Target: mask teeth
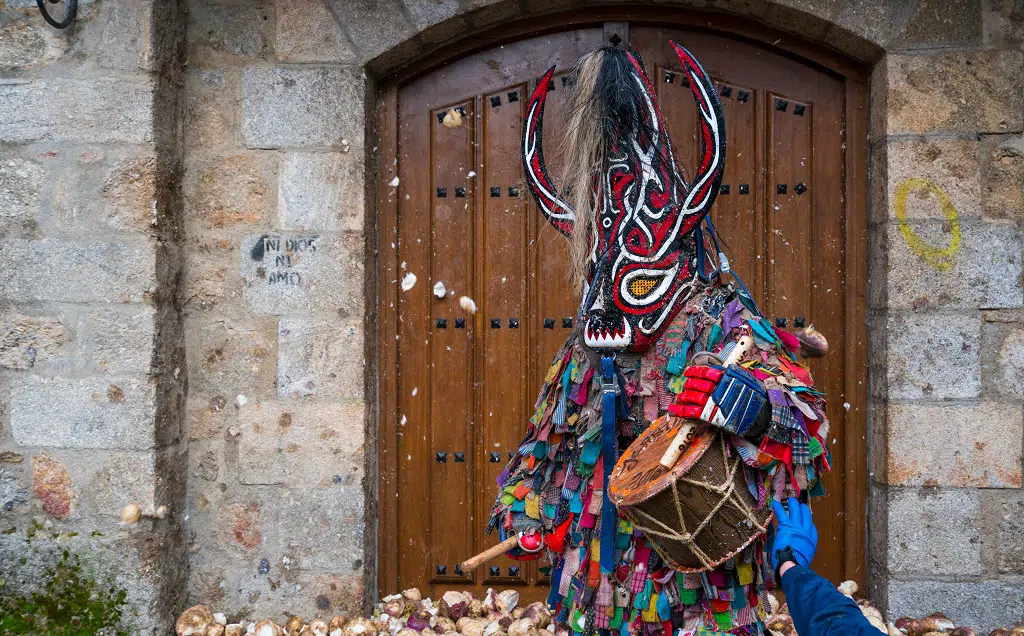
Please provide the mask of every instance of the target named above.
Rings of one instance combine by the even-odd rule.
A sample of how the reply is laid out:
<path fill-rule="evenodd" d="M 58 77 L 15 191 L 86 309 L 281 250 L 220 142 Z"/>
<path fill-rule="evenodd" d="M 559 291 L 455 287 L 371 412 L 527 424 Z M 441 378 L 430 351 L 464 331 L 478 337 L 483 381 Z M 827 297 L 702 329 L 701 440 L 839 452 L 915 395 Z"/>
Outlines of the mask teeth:
<path fill-rule="evenodd" d="M 604 328 L 595 330 L 594 328 L 588 325 L 586 333 L 587 339 L 596 345 L 604 345 L 611 344 L 620 345 L 625 343 L 619 341 L 625 339 L 628 329 L 628 325 L 624 318 L 617 327 L 613 329 Z"/>

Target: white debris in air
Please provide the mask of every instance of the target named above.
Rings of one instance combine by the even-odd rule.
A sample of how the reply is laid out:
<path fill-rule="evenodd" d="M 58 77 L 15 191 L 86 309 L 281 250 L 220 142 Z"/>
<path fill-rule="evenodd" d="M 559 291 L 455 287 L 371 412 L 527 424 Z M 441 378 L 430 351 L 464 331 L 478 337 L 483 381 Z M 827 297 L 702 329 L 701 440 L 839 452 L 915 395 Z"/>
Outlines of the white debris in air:
<path fill-rule="evenodd" d="M 400 424 L 401 426 L 405 426 L 407 423 L 407 418 L 404 414 L 401 418 Z"/>
<path fill-rule="evenodd" d="M 412 289 L 415 285 L 417 281 L 417 278 L 415 274 L 410 272 L 405 275 L 402 280 L 401 285 L 403 291 L 408 291 Z"/>
<path fill-rule="evenodd" d="M 398 176 L 395 176 L 391 181 L 389 185 L 392 187 L 396 187 L 398 186 L 400 181 Z"/>
<path fill-rule="evenodd" d="M 246 396 L 239 394 L 236 398 L 236 404 L 241 407 L 241 406 L 245 406 L 248 402 L 248 398 Z"/>
<path fill-rule="evenodd" d="M 476 176 L 476 172 L 475 171 L 471 171 L 467 174 L 467 178 L 472 178 Z"/>
<path fill-rule="evenodd" d="M 433 293 L 437 298 L 442 299 L 445 297 L 447 290 L 443 282 L 439 281 L 433 286 Z"/>
<path fill-rule="evenodd" d="M 412 390 L 411 394 L 412 396 L 416 396 L 418 392 L 418 387 L 414 387 Z"/>
<path fill-rule="evenodd" d="M 442 124 L 448 128 L 456 128 L 462 125 L 463 122 L 461 113 L 454 108 L 450 108 L 443 118 Z"/>
<path fill-rule="evenodd" d="M 848 402 L 844 402 L 843 406 L 845 410 L 850 410 L 851 408 L 851 404 Z"/>
<path fill-rule="evenodd" d="M 467 296 L 462 296 L 459 300 L 460 307 L 465 311 L 470 314 L 475 314 L 477 310 L 477 307 L 473 299 Z"/>

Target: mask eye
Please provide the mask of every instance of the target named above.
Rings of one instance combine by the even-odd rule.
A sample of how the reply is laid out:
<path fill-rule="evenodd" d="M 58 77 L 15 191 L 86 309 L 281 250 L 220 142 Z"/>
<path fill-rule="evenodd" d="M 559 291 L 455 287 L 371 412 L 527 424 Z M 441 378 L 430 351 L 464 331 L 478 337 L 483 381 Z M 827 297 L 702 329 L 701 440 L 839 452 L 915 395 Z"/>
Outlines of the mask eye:
<path fill-rule="evenodd" d="M 657 286 L 661 279 L 657 278 L 641 277 L 637 277 L 628 282 L 630 294 L 637 298 L 642 298 L 647 295 Z"/>
<path fill-rule="evenodd" d="M 677 262 L 668 267 L 634 268 L 623 275 L 618 287 L 618 298 L 634 311 L 656 304 L 663 300 L 673 287 L 679 267 Z"/>

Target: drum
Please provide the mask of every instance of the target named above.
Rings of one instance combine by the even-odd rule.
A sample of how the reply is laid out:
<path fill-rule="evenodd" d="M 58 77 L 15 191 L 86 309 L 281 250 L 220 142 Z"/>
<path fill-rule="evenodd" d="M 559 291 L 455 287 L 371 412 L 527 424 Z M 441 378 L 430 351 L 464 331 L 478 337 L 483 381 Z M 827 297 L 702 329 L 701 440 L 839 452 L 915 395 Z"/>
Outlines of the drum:
<path fill-rule="evenodd" d="M 617 462 L 609 482 L 609 497 L 621 514 L 643 532 L 648 542 L 673 569 L 684 572 L 698 572 L 713 569 L 738 553 L 766 531 L 772 517 L 771 505 L 767 501 L 761 510 L 746 486 L 742 461 L 736 453 L 729 457 L 727 435 L 718 429 L 693 420 L 665 416 L 658 419 L 634 441 Z M 683 426 L 694 425 L 692 437 L 671 469 L 664 468 L 660 461 L 669 445 Z"/>

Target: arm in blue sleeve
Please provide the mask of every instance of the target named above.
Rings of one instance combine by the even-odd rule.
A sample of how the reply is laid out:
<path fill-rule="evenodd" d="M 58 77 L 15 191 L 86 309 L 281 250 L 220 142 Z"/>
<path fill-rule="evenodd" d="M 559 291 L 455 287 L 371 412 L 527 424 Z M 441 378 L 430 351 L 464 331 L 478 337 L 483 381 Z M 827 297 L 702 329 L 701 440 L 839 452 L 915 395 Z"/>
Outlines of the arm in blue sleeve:
<path fill-rule="evenodd" d="M 870 624 L 864 616 L 855 602 L 841 593 L 827 580 L 816 574 L 808 568 L 798 565 L 787 570 L 782 579 L 782 586 L 797 633 L 801 636 L 878 636 L 881 632 Z"/>

